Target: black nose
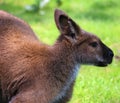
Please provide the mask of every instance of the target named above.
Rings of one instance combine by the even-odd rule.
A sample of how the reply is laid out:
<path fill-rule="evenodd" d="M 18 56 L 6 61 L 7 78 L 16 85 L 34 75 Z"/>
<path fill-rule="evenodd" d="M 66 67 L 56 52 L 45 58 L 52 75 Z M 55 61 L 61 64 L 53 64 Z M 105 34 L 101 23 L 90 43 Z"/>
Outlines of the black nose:
<path fill-rule="evenodd" d="M 113 58 L 114 54 L 112 50 L 102 43 L 103 55 L 103 57 L 108 64 L 112 63 Z"/>
<path fill-rule="evenodd" d="M 110 50 L 109 49 L 108 56 L 112 58 L 114 55 L 112 51 Z"/>
<path fill-rule="evenodd" d="M 109 64 L 113 62 L 112 61 L 114 54 L 112 50 L 110 48 L 107 55 L 107 61 Z"/>

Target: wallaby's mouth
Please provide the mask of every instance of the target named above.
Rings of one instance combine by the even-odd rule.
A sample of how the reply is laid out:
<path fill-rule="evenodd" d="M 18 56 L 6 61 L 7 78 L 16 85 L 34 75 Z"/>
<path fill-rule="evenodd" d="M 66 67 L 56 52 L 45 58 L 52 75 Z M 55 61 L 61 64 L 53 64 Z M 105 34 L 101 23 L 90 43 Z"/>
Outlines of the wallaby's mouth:
<path fill-rule="evenodd" d="M 106 61 L 99 61 L 94 65 L 102 67 L 108 66 L 107 65 L 112 63 L 112 59 L 110 59 Z"/>
<path fill-rule="evenodd" d="M 99 63 L 95 64 L 96 66 L 103 67 L 107 66 L 109 64 L 106 62 L 97 62 Z"/>

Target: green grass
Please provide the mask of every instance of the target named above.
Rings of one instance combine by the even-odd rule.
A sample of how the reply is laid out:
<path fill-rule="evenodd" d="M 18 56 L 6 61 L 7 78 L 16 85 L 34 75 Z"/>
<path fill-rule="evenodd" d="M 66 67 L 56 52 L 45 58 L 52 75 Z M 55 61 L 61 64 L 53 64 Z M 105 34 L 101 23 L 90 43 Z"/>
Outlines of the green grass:
<path fill-rule="evenodd" d="M 119 0 L 91 0 L 93 1 L 87 0 L 71 0 L 67 1 L 64 0 L 62 6 L 60 7 L 59 8 L 67 12 L 80 26 L 86 30 L 95 34 L 100 37 L 102 41 L 110 47 L 111 47 L 115 54 L 115 55 L 120 56 L 120 36 L 119 38 L 120 32 L 120 5 Z M 114 59 L 113 63 L 109 66 L 104 68 L 102 68 L 91 66 L 83 66 L 81 67 L 79 75 L 78 75 L 74 89 L 73 97 L 70 103 L 120 103 L 120 60 Z M 51 45 L 54 43 L 59 33 L 55 25 L 53 13 L 55 8 L 57 8 L 55 1 L 53 0 L 43 9 L 45 11 L 45 15 L 41 15 L 38 13 L 30 12 L 26 12 L 23 6 L 34 3 L 34 0 L 5 0 L 5 3 L 1 2 L 0 5 L 0 9 L 2 9 L 7 11 L 23 19 L 29 23 L 35 32 L 38 36 L 40 40 Z"/>

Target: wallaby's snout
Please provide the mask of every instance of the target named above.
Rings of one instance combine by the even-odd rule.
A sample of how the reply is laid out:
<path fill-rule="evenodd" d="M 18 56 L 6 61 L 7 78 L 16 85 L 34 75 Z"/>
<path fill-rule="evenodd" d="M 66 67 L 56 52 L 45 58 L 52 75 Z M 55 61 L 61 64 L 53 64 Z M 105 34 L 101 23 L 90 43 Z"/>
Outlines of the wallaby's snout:
<path fill-rule="evenodd" d="M 106 67 L 108 63 L 109 64 L 113 63 L 112 62 L 112 61 L 114 54 L 112 50 L 103 44 L 102 45 L 103 52 L 104 64 L 107 64 L 105 65 Z"/>
<path fill-rule="evenodd" d="M 102 67 L 107 66 L 107 65 L 112 63 L 113 57 L 114 55 L 111 49 L 108 49 L 108 51 L 106 51 L 106 54 L 103 54 L 103 58 L 105 58 L 101 61 L 97 61 L 99 62 L 95 65 L 97 66 L 101 66 Z"/>

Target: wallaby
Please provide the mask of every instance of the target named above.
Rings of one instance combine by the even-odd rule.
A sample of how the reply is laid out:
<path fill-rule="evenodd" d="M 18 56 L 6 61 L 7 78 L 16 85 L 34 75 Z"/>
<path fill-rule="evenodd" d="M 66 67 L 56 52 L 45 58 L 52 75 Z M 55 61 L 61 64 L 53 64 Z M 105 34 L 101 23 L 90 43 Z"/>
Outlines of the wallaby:
<path fill-rule="evenodd" d="M 28 25 L 28 24 L 14 16 L 3 11 L 0 11 L 0 97 L 0 103 L 67 103 L 70 99 L 72 95 L 74 83 L 79 69 L 80 65 L 85 64 L 95 65 L 101 67 L 106 66 L 111 63 L 114 55 L 111 49 L 110 49 L 104 44 L 102 42 L 98 37 L 90 33 L 83 30 L 69 17 L 63 11 L 56 9 L 54 14 L 57 27 L 60 31 L 60 35 L 54 45 L 50 46 L 43 43 L 39 41 L 32 30 Z"/>

